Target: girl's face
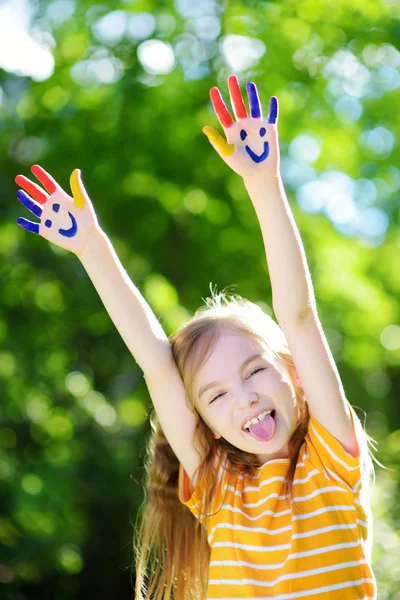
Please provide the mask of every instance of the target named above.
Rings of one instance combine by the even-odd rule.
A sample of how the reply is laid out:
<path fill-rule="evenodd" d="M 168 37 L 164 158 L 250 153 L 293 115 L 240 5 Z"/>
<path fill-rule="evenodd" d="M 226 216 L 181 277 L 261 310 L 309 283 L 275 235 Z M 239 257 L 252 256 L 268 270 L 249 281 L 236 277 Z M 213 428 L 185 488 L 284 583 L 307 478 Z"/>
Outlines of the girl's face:
<path fill-rule="evenodd" d="M 196 375 L 194 385 L 196 405 L 201 416 L 218 438 L 222 437 L 234 446 L 246 452 L 257 454 L 261 465 L 272 459 L 288 457 L 288 441 L 296 426 L 298 417 L 298 410 L 293 385 L 290 379 L 288 368 L 274 357 L 269 356 L 265 347 L 258 341 L 241 334 L 223 332 L 220 336 L 209 358 Z M 275 419 L 276 429 L 272 438 L 266 442 L 255 439 L 242 428 L 243 422 L 249 420 L 257 411 L 275 409 Z"/>

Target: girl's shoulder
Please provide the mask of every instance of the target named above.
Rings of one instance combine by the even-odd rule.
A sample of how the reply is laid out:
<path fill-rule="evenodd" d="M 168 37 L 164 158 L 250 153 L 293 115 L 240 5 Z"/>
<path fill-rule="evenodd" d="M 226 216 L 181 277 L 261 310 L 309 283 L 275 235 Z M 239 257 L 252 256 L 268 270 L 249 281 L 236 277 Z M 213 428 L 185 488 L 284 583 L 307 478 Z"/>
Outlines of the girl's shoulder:
<path fill-rule="evenodd" d="M 330 479 L 334 479 L 352 489 L 359 488 L 359 482 L 363 483 L 368 470 L 368 448 L 366 444 L 366 437 L 360 421 L 353 408 L 351 406 L 351 415 L 359 449 L 356 455 L 347 451 L 341 443 L 310 413 L 310 417 L 307 434 L 305 439 L 306 445 L 306 458 L 312 465 L 324 474 Z"/>

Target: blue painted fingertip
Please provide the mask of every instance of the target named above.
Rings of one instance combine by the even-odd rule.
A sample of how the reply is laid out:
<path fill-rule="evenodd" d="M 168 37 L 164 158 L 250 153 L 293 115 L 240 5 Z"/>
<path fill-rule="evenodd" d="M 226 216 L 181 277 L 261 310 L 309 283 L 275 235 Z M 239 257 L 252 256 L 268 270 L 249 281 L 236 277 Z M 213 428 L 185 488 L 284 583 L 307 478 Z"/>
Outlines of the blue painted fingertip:
<path fill-rule="evenodd" d="M 18 225 L 27 230 L 36 234 L 39 234 L 39 224 L 26 220 L 25 218 L 19 217 L 17 220 Z"/>
<path fill-rule="evenodd" d="M 51 227 L 52 223 L 52 221 L 48 219 L 45 222 L 45 226 L 49 228 Z"/>
<path fill-rule="evenodd" d="M 256 118 L 261 118 L 261 108 L 257 90 L 256 86 L 253 82 L 249 82 L 246 87 L 248 95 L 250 107 L 251 117 Z"/>
<path fill-rule="evenodd" d="M 42 214 L 42 208 L 35 203 L 24 191 L 20 190 L 19 189 L 16 193 L 18 199 L 31 213 L 40 218 Z"/>
<path fill-rule="evenodd" d="M 56 203 L 52 205 L 52 209 L 53 207 L 54 212 L 58 213 L 60 208 L 60 204 Z"/>
<path fill-rule="evenodd" d="M 247 137 L 247 133 L 243 128 L 240 132 L 240 136 L 241 140 L 243 140 Z"/>
<path fill-rule="evenodd" d="M 260 136 L 263 137 L 264 137 L 264 136 L 266 133 L 266 128 L 262 127 L 259 132 Z"/>
<path fill-rule="evenodd" d="M 278 114 L 278 101 L 276 97 L 272 96 L 270 99 L 270 110 L 268 119 L 268 123 L 273 124 L 275 124 L 277 120 Z"/>

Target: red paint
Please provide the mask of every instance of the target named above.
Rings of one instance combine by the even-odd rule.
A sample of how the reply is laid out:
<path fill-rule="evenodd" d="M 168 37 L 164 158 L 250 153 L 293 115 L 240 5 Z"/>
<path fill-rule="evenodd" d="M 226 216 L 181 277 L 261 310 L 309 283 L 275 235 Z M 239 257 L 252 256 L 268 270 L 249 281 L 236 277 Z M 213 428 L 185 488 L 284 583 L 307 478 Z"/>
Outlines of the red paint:
<path fill-rule="evenodd" d="M 228 82 L 229 89 L 231 96 L 232 102 L 238 119 L 242 119 L 247 118 L 247 111 L 240 90 L 238 78 L 234 75 L 229 77 Z"/>
<path fill-rule="evenodd" d="M 57 186 L 53 178 L 43 169 L 38 165 L 34 165 L 30 168 L 32 172 L 42 184 L 49 193 L 52 194 L 57 190 Z"/>
<path fill-rule="evenodd" d="M 232 126 L 234 122 L 223 100 L 220 92 L 218 88 L 214 87 L 210 91 L 210 95 L 213 105 L 215 111 L 223 127 L 228 128 Z"/>
<path fill-rule="evenodd" d="M 32 182 L 23 175 L 19 175 L 15 177 L 15 182 L 34 198 L 38 202 L 41 204 L 45 204 L 48 199 L 47 195 L 43 192 L 39 186 Z"/>

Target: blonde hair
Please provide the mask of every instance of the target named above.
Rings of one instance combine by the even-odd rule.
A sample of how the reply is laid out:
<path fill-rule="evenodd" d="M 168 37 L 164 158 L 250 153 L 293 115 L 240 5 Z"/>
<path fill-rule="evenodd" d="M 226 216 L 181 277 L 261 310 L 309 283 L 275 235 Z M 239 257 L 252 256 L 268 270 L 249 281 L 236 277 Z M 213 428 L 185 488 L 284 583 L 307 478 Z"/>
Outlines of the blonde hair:
<path fill-rule="evenodd" d="M 258 456 L 238 449 L 222 438 L 215 440 L 211 429 L 199 415 L 194 437 L 194 445 L 203 461 L 196 473 L 197 481 L 206 481 L 206 488 L 198 520 L 180 501 L 178 493 L 179 462 L 168 443 L 153 408 L 150 421 L 153 432 L 148 444 L 145 462 L 145 499 L 139 512 L 140 527 L 135 532 L 134 544 L 136 579 L 135 600 L 150 599 L 203 600 L 206 596 L 210 555 L 210 549 L 207 539 L 207 525 L 211 512 L 213 493 L 217 478 L 215 459 L 216 446 L 225 458 L 224 463 L 232 477 L 239 472 L 254 476 L 259 465 Z M 206 298 L 205 303 L 183 327 L 169 338 L 174 358 L 186 391 L 186 402 L 193 412 L 197 412 L 194 385 L 195 375 L 208 358 L 216 344 L 221 333 L 225 331 L 239 333 L 260 341 L 270 354 L 275 357 L 288 368 L 296 398 L 299 416 L 296 427 L 288 441 L 289 463 L 284 493 L 291 497 L 295 471 L 300 449 L 306 436 L 310 417 L 304 392 L 298 379 L 294 376 L 295 366 L 285 336 L 275 321 L 257 305 L 235 294 L 228 294 L 228 287 L 218 293 L 211 288 L 211 298 Z M 361 451 L 369 457 L 367 443 Z M 367 465 L 373 469 L 372 462 Z"/>

